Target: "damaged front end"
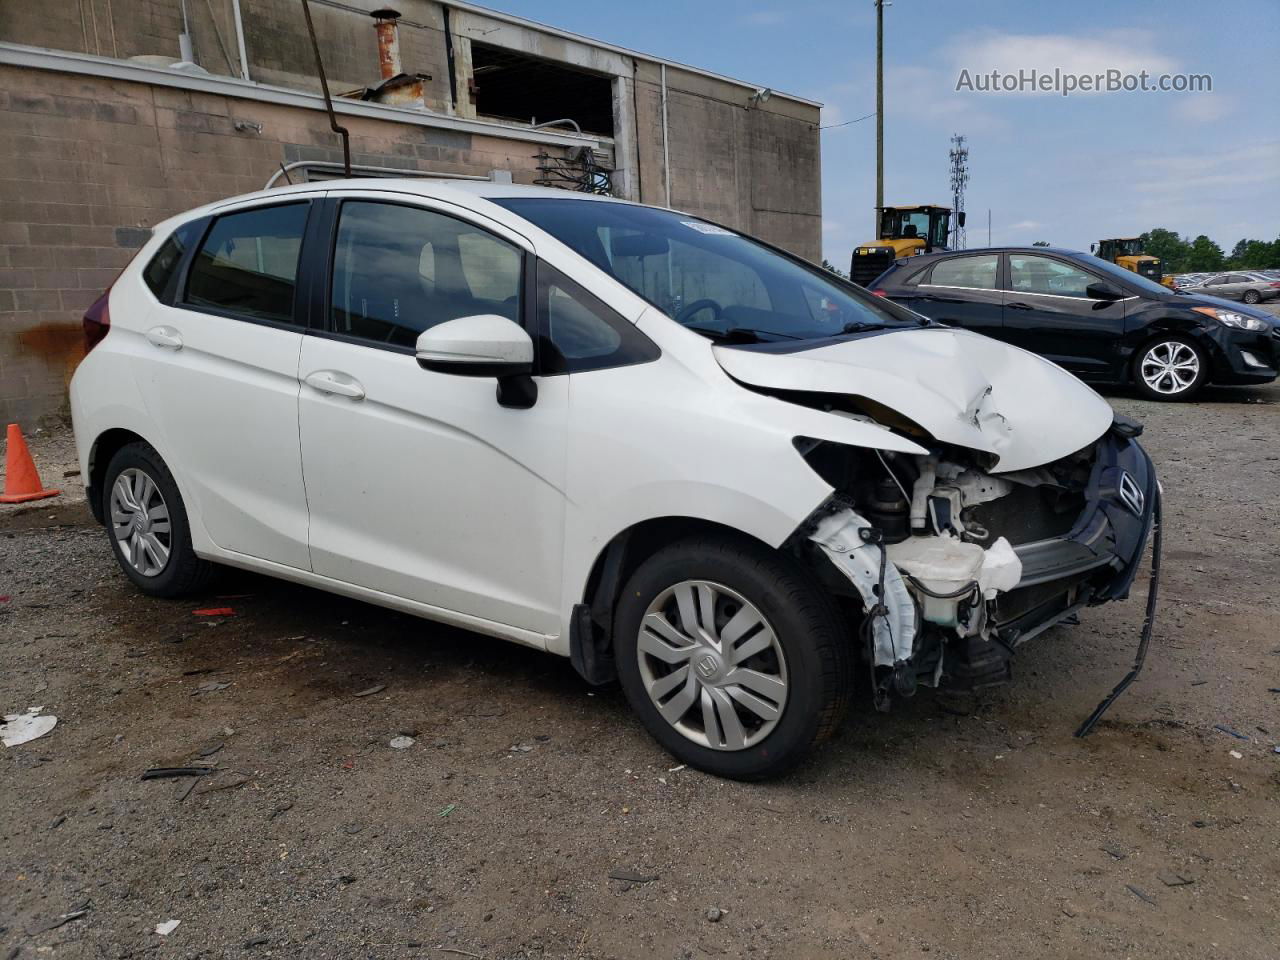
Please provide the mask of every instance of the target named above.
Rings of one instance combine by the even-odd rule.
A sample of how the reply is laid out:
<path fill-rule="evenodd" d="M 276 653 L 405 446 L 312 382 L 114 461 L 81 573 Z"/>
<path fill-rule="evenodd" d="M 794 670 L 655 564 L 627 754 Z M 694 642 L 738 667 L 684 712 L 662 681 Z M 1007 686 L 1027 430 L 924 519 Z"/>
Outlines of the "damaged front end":
<path fill-rule="evenodd" d="M 796 441 L 800 453 L 836 491 L 798 530 L 791 546 L 809 561 L 828 588 L 856 611 L 872 672 L 876 706 L 887 710 L 891 693 L 910 696 L 920 684 L 978 691 L 1008 681 L 1013 649 L 1086 607 L 1127 596 L 1152 528 L 1159 497 L 1154 467 L 1136 439 L 1142 428 L 1118 417 L 1109 430 L 1084 449 L 1038 467 L 995 474 L 992 454 L 932 442 L 926 455 L 891 453 L 802 438 Z"/>

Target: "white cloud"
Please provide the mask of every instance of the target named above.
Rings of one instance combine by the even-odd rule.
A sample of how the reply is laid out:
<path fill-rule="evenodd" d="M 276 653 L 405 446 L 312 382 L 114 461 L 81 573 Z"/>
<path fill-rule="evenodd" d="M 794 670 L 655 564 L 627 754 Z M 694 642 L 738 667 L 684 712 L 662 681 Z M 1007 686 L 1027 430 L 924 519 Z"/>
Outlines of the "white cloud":
<path fill-rule="evenodd" d="M 1220 94 L 1201 93 L 1183 95 L 1174 102 L 1170 111 L 1171 117 L 1176 121 L 1196 123 L 1208 123 L 1222 119 L 1236 111 L 1237 105 L 1233 98 Z"/>
<path fill-rule="evenodd" d="M 1151 154 L 1138 157 L 1135 162 L 1140 172 L 1131 182 L 1136 191 L 1154 194 L 1193 195 L 1197 192 L 1217 188 L 1229 188 L 1236 192 L 1240 187 L 1259 184 L 1275 185 L 1275 170 L 1280 169 L 1280 140 L 1241 146 L 1230 150 L 1214 149 L 1207 152 L 1183 152 L 1167 154 Z"/>
<path fill-rule="evenodd" d="M 1178 65 L 1176 61 L 1157 49 L 1154 32 L 1131 29 L 1118 29 L 1088 34 L 1018 34 L 990 31 L 973 32 L 957 38 L 949 47 L 950 58 L 955 69 L 953 87 L 962 69 L 974 77 L 997 71 L 1003 75 L 1036 72 L 1043 75 L 1059 70 L 1064 74 L 1095 76 L 1115 69 L 1126 75 L 1145 71 L 1154 77 L 1174 71 Z M 1051 91 L 1025 90 L 1024 95 L 1047 95 Z"/>
<path fill-rule="evenodd" d="M 887 122 L 892 122 L 896 116 L 904 116 L 949 133 L 960 129 L 967 134 L 986 133 L 1004 129 L 1007 125 L 1004 120 L 983 107 L 983 98 L 955 92 L 955 78 L 943 70 L 927 67 L 902 65 L 887 67 L 885 83 L 885 113 Z M 874 83 L 869 90 L 874 97 Z"/>

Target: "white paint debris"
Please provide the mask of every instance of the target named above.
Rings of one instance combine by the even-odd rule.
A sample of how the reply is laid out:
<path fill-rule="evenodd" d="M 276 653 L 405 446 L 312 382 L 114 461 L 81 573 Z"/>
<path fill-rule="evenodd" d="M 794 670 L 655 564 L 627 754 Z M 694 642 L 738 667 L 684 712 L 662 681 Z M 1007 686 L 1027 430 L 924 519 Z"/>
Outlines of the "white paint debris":
<path fill-rule="evenodd" d="M 399 750 L 407 749 L 415 744 L 415 739 L 411 737 L 401 735 L 390 740 L 389 745 L 391 748 Z"/>
<path fill-rule="evenodd" d="M 1230 756 L 1236 759 L 1242 759 L 1243 754 L 1236 750 L 1232 750 L 1228 752 Z"/>
<path fill-rule="evenodd" d="M 159 923 L 155 927 L 155 933 L 161 936 L 166 936 L 172 933 L 182 921 L 174 919 Z"/>
<path fill-rule="evenodd" d="M 5 715 L 0 739 L 6 747 L 16 746 L 44 736 L 54 729 L 58 718 L 52 715 L 40 716 L 43 706 L 31 707 L 23 714 Z"/>

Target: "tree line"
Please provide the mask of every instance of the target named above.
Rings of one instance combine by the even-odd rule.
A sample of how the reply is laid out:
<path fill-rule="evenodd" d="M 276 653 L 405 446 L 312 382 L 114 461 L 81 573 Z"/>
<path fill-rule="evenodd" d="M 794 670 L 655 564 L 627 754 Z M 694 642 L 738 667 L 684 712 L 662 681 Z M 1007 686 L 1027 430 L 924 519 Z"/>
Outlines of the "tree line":
<path fill-rule="evenodd" d="M 1237 269 L 1268 269 L 1280 267 L 1280 237 L 1271 242 L 1252 239 L 1240 239 L 1228 254 L 1215 242 L 1203 234 L 1191 239 L 1182 237 L 1174 231 L 1162 228 L 1154 228 L 1142 234 L 1145 253 L 1160 258 L 1163 273 L 1210 272 Z"/>

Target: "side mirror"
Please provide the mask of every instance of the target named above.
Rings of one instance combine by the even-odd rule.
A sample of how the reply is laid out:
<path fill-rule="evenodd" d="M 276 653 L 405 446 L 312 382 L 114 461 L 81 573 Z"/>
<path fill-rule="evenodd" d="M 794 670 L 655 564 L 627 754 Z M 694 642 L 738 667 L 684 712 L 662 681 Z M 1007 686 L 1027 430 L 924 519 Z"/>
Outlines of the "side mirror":
<path fill-rule="evenodd" d="M 1095 253 L 1097 249 L 1097 243 L 1090 243 L 1090 254 Z"/>
<path fill-rule="evenodd" d="M 1121 291 L 1106 282 L 1099 281 L 1089 284 L 1086 288 L 1086 293 L 1089 298 L 1102 301 L 1114 301 L 1123 299 L 1124 295 Z"/>
<path fill-rule="evenodd" d="M 958 226 L 962 228 L 965 227 L 966 221 L 966 211 L 957 211 L 957 220 Z"/>
<path fill-rule="evenodd" d="M 425 330 L 416 340 L 416 360 L 422 368 L 436 372 L 471 377 L 492 377 L 497 379 L 497 400 L 501 406 L 526 410 L 536 404 L 537 385 L 530 375 L 533 369 L 534 349 L 532 340 L 526 331 L 513 321 L 499 315 L 483 314 L 454 319 Z"/>
<path fill-rule="evenodd" d="M 512 320 L 493 314 L 480 314 L 461 318 L 436 325 L 424 331 L 416 340 L 416 358 L 422 368 L 436 372 L 475 377 L 504 377 L 530 374 L 533 367 L 534 352 L 532 340 L 526 331 Z"/>

